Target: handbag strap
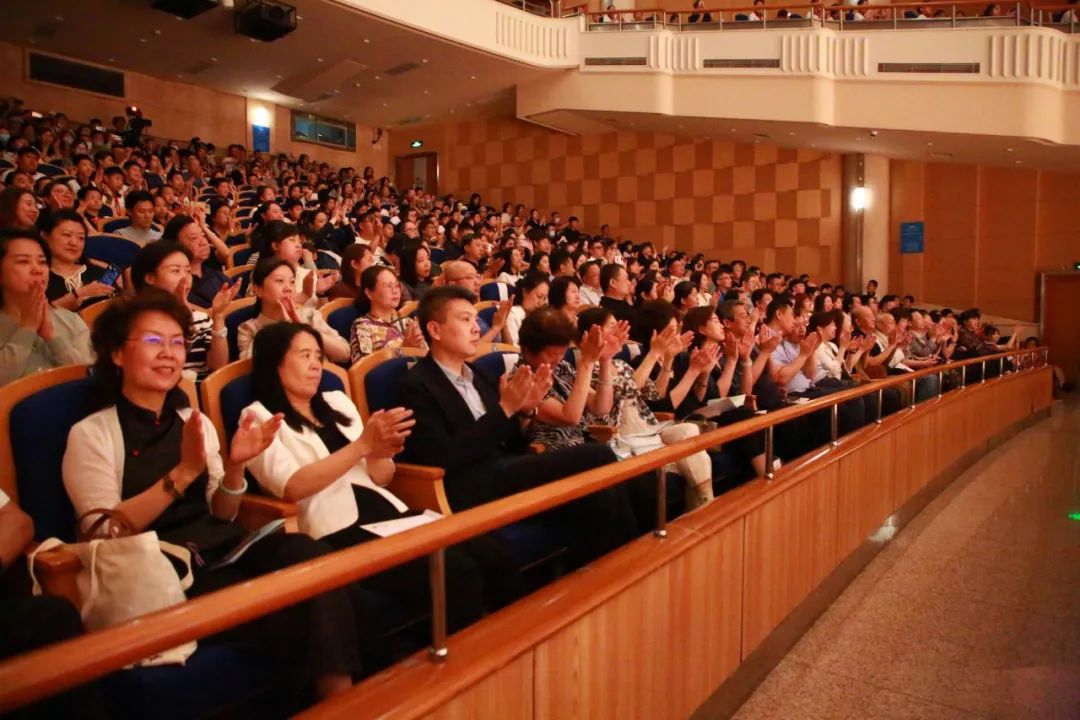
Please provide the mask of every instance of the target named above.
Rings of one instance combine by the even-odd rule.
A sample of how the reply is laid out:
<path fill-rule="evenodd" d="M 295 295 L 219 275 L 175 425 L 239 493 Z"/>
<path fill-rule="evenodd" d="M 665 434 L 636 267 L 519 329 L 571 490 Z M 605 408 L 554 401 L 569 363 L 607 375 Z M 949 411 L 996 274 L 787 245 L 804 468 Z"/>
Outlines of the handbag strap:
<path fill-rule="evenodd" d="M 159 541 L 159 547 L 161 552 L 174 558 L 181 562 L 185 567 L 187 572 L 184 576 L 179 578 L 181 589 L 185 591 L 189 589 L 193 583 L 194 578 L 191 565 L 191 551 L 184 547 L 163 541 Z"/>
<path fill-rule="evenodd" d="M 76 535 L 82 541 L 90 541 L 106 522 L 111 522 L 112 537 L 126 537 L 137 534 L 131 523 L 123 513 L 115 509 L 101 508 L 95 508 L 88 511 L 78 518 L 76 525 Z M 86 520 L 95 515 L 99 516 L 83 533 L 81 529 Z"/>
<path fill-rule="evenodd" d="M 43 590 L 35 572 L 35 560 L 38 554 L 64 545 L 63 541 L 54 537 L 43 541 L 29 554 L 27 559 L 30 578 L 32 582 L 32 594 L 36 596 L 43 594 Z"/>

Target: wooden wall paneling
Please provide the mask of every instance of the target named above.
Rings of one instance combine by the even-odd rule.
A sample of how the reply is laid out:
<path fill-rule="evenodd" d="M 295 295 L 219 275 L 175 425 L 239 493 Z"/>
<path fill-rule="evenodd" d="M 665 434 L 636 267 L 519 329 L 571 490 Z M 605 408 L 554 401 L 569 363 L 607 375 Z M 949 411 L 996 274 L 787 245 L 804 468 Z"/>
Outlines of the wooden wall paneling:
<path fill-rule="evenodd" d="M 893 504 L 893 490 L 895 447 L 895 433 L 903 431 L 907 425 L 860 447 L 840 460 L 838 464 L 837 503 L 837 552 L 841 558 L 845 557 L 863 542 L 897 506 Z"/>
<path fill-rule="evenodd" d="M 531 720 L 534 715 L 533 709 L 534 663 L 533 652 L 529 651 L 451 700 L 437 711 L 425 716 L 429 720 L 474 720 L 478 718 L 498 718 L 502 720 Z"/>
<path fill-rule="evenodd" d="M 747 515 L 746 534 L 742 653 L 744 660 L 757 646 L 839 561 L 836 544 L 837 464 L 831 463 L 770 500 Z"/>
<path fill-rule="evenodd" d="M 577 718 L 638 717 L 659 720 L 685 718 L 738 666 L 742 564 L 742 522 L 737 522 L 690 549 L 540 644 L 535 651 L 535 718 L 565 720 Z"/>
<path fill-rule="evenodd" d="M 892 459 L 893 473 L 893 493 L 891 501 L 892 510 L 899 507 L 918 492 L 937 472 L 933 445 L 936 441 L 934 430 L 934 411 L 924 411 L 915 419 L 897 428 L 894 432 L 894 451 Z"/>

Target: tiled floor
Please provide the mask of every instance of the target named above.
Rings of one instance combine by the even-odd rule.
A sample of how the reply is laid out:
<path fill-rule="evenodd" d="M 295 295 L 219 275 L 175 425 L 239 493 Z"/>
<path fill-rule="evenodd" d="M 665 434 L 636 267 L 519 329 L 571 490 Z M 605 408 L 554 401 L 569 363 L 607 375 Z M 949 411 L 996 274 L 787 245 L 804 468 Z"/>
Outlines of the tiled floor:
<path fill-rule="evenodd" d="M 771 720 L 1012 718 L 1028 720 L 1080 720 L 1080 521 L 1068 516 L 1080 512 L 1080 401 L 1054 405 L 1053 417 L 1023 432 L 979 461 L 939 496 L 873 560 L 782 661 L 736 714 L 737 720 Z"/>

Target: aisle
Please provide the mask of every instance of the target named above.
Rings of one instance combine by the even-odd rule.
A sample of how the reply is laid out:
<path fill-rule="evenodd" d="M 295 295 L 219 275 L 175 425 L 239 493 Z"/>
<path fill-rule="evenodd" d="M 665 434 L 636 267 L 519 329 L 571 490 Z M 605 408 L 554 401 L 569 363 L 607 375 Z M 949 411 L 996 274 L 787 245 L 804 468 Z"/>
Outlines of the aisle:
<path fill-rule="evenodd" d="M 740 720 L 971 718 L 1080 719 L 1080 401 L 1054 405 L 1053 417 L 1023 432 L 981 460 L 937 498 L 875 558 L 782 661 L 735 716 Z"/>

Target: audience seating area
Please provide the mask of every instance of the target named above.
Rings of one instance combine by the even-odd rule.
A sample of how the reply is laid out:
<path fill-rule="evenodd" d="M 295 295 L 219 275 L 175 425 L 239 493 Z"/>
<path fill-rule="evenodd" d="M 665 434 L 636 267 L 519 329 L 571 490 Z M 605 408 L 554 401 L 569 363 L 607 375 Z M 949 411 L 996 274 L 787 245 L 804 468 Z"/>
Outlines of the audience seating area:
<path fill-rule="evenodd" d="M 954 454 L 919 469 L 910 489 L 890 484 L 845 542 L 761 617 L 739 612 L 737 633 L 758 644 L 882 520 L 971 453 L 1045 409 L 1054 378 L 1037 337 L 1004 337 L 982 323 L 978 308 L 925 310 L 913 296 L 840 286 L 789 268 L 758 268 L 736 258 L 709 258 L 586 227 L 554 208 L 488 207 L 480 196 L 432 195 L 356 169 L 199 143 L 169 143 L 149 136 L 82 154 L 35 145 L 45 130 L 83 132 L 65 117 L 27 113 L 3 119 L 11 131 L 0 203 L 0 264 L 20 253 L 39 265 L 25 277 L 5 272 L 0 320 L 19 328 L 5 347 L 0 389 L 0 509 L 32 521 L 33 535 L 9 552 L 74 613 L 87 602 L 86 569 L 72 548 L 84 539 L 78 507 L 83 473 L 117 481 L 116 511 L 133 530 L 172 537 L 188 523 L 266 532 L 233 570 L 277 543 L 316 548 L 293 563 L 271 564 L 133 622 L 16 647 L 0 643 L 0 713 L 29 704 L 54 717 L 80 706 L 88 717 L 384 716 L 400 701 L 419 717 L 523 663 L 557 632 L 611 602 L 648 571 L 687 560 L 692 547 L 792 488 L 791 508 L 804 506 L 798 484 L 874 441 L 918 455 L 920 437 L 902 433 L 983 409 L 995 418 L 986 433 L 961 424 Z M 274 637 L 233 639 L 246 622 L 290 612 L 292 634 L 312 627 L 331 601 L 353 610 L 359 624 L 322 641 L 358 638 L 360 661 L 345 672 L 321 674 L 281 701 L 298 658 L 283 658 Z M 71 467 L 73 426 L 115 418 L 93 467 Z M 747 584 L 792 584 L 781 568 L 759 579 L 741 526 L 708 561 L 745 563 Z M 125 667 L 195 637 L 201 644 L 186 665 Z M 682 701 L 712 689 L 747 658 L 737 648 Z M 42 597 L 3 588 L 0 605 L 32 619 Z M 34 188 L 38 173 L 77 189 L 70 208 Z M 200 553 L 218 547 L 191 541 L 197 583 L 208 577 Z M 530 673 L 507 697 L 543 698 Z M 85 249 L 74 258 L 60 248 L 61 234 L 81 237 Z M 496 660 L 456 659 L 459 648 L 486 648 Z M 101 546 L 123 541 L 121 523 L 113 516 Z M 68 544 L 22 560 L 48 537 Z M 411 519 L 417 527 L 397 534 L 378 526 Z M 475 585 L 480 606 L 467 613 L 462 600 Z M 18 207 L 28 193 L 38 209 L 31 217 Z M 291 467 L 280 484 L 266 474 Z"/>

